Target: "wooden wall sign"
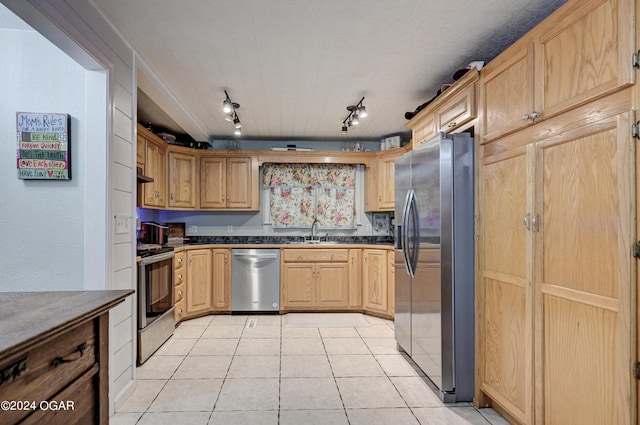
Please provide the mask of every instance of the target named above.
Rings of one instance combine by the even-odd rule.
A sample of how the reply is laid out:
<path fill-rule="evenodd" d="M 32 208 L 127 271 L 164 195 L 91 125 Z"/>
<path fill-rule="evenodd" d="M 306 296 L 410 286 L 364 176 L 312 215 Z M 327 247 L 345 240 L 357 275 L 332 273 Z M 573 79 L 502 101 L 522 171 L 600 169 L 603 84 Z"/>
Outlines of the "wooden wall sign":
<path fill-rule="evenodd" d="M 71 157 L 70 118 L 69 114 L 49 113 L 37 113 L 17 112 L 16 117 L 17 139 L 17 170 L 19 179 L 54 180 L 71 180 Z"/>

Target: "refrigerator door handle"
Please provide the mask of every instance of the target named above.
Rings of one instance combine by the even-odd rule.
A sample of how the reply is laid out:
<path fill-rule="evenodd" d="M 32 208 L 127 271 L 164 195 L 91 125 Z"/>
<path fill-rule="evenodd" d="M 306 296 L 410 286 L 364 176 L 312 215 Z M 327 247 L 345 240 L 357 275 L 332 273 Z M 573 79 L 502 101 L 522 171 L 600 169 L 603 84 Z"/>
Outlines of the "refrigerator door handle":
<path fill-rule="evenodd" d="M 413 233 L 412 237 L 413 241 L 412 245 L 410 247 L 409 258 L 409 262 L 411 271 L 411 275 L 414 276 L 417 269 L 417 265 L 418 259 L 420 242 L 419 239 L 420 234 L 419 223 L 419 219 L 418 212 L 416 195 L 414 190 L 411 190 L 411 193 L 409 209 L 410 213 L 408 214 L 413 221 Z"/>
<path fill-rule="evenodd" d="M 409 211 L 411 195 L 414 190 L 409 190 L 406 195 L 405 202 L 403 209 L 403 217 L 401 233 L 401 242 L 403 254 L 403 258 L 406 270 L 409 275 L 413 276 L 411 268 L 407 248 L 408 250 L 408 227 L 409 219 L 408 215 Z"/>

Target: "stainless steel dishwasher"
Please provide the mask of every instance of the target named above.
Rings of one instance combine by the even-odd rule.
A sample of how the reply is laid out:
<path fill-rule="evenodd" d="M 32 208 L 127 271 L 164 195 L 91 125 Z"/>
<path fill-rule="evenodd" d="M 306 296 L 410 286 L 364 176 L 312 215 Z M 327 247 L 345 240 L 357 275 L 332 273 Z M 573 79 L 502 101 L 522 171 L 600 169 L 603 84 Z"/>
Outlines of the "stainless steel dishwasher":
<path fill-rule="evenodd" d="M 232 249 L 232 312 L 279 311 L 280 293 L 280 249 Z"/>

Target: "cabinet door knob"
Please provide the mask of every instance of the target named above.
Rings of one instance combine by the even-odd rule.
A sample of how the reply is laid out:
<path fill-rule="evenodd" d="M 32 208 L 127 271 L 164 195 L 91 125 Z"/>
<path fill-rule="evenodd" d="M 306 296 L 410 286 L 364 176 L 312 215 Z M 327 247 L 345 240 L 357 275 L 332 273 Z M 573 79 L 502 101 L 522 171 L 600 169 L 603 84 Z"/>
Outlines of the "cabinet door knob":
<path fill-rule="evenodd" d="M 181 315 L 183 314 L 183 309 L 181 308 L 178 309 L 178 314 Z"/>
<path fill-rule="evenodd" d="M 174 201 L 174 193 L 171 193 L 170 197 L 172 201 L 173 199 Z"/>
<path fill-rule="evenodd" d="M 179 274 L 178 277 L 179 280 L 182 280 L 183 279 L 183 275 L 181 274 Z"/>
<path fill-rule="evenodd" d="M 225 197 L 223 195 L 221 198 L 221 202 L 224 202 L 225 201 Z"/>
<path fill-rule="evenodd" d="M 183 260 L 182 258 L 178 258 L 178 263 L 181 264 L 182 264 Z"/>
<path fill-rule="evenodd" d="M 526 213 L 526 214 L 523 219 L 523 224 L 528 231 L 530 230 L 530 213 Z"/>
<path fill-rule="evenodd" d="M 178 293 L 179 296 L 182 296 L 183 295 L 183 291 L 181 290 L 179 290 Z"/>
<path fill-rule="evenodd" d="M 533 111 L 530 115 L 531 119 L 534 120 L 540 117 L 542 115 L 539 112 L 535 111 Z"/>

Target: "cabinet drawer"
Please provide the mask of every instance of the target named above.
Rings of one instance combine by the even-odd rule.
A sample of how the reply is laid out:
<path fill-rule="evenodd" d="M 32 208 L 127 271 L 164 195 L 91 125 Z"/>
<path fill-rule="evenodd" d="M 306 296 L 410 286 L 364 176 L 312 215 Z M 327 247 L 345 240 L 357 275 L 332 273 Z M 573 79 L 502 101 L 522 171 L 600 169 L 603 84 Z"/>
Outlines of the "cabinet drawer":
<path fill-rule="evenodd" d="M 320 248 L 318 249 L 300 249 L 296 250 L 290 249 L 286 249 L 282 250 L 282 257 L 284 262 L 348 262 L 348 249 L 324 249 Z"/>
<path fill-rule="evenodd" d="M 174 286 L 178 286 L 184 283 L 185 281 L 186 269 L 184 268 L 180 268 L 182 269 L 176 270 L 174 272 Z"/>
<path fill-rule="evenodd" d="M 182 251 L 180 252 L 176 252 L 174 258 L 174 270 L 177 271 L 183 269 L 183 268 L 186 263 L 186 251 Z"/>
<path fill-rule="evenodd" d="M 446 132 L 450 132 L 472 120 L 476 117 L 475 90 L 475 84 L 474 84 L 453 97 L 441 106 L 436 113 L 436 120 L 438 131 Z"/>
<path fill-rule="evenodd" d="M 176 303 L 175 302 L 175 307 L 174 314 L 175 322 L 177 323 L 185 318 L 186 314 L 185 307 L 185 301 L 183 298 L 182 300 Z"/>
<path fill-rule="evenodd" d="M 174 298 L 174 305 L 176 305 L 181 301 L 184 299 L 185 289 L 185 284 L 180 284 L 182 285 L 176 285 L 175 289 L 173 290 L 175 291 Z"/>
<path fill-rule="evenodd" d="M 11 371 L 18 376 L 14 379 L 0 384 L 0 400 L 15 400 L 40 402 L 51 398 L 96 364 L 95 346 L 96 340 L 94 321 L 88 321 L 51 340 L 47 340 L 25 353 L 9 358 L 0 365 L 0 377 Z M 2 413 L 4 423 L 13 423 L 28 415 L 31 411 L 6 411 Z"/>
<path fill-rule="evenodd" d="M 96 365 L 91 369 L 57 395 L 51 401 L 50 408 L 46 410 L 37 410 L 22 422 L 23 425 L 54 424 L 62 424 L 67 425 L 97 423 L 96 418 L 97 416 L 95 398 L 96 400 L 96 383 L 97 379 L 98 365 Z M 55 407 L 66 406 L 66 410 L 61 409 L 55 411 Z"/>

